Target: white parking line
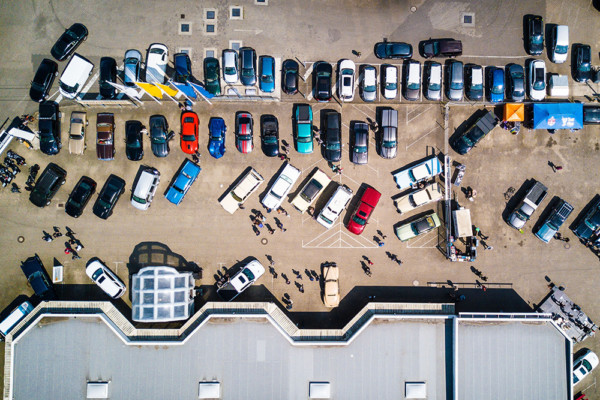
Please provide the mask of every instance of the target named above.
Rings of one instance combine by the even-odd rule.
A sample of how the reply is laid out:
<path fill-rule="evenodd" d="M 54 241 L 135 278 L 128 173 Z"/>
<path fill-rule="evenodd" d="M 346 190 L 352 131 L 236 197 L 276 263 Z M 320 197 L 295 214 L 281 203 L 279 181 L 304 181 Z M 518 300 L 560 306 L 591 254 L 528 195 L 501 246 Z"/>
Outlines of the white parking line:
<path fill-rule="evenodd" d="M 99 77 L 99 73 L 97 73 L 90 79 L 89 79 L 87 84 L 81 91 L 78 96 L 80 98 L 82 98 L 87 92 L 93 84 L 97 81 Z"/>
<path fill-rule="evenodd" d="M 412 240 L 412 241 L 408 243 L 412 243 L 412 246 L 411 244 L 407 244 L 407 248 L 434 248 L 438 247 L 436 242 L 434 246 L 428 245 L 432 240 L 433 240 L 437 239 L 438 235 L 437 234 L 437 230 L 435 230 L 430 232 L 425 235 Z M 424 244 L 420 245 L 419 244 L 423 242 L 423 243 Z"/>
<path fill-rule="evenodd" d="M 525 59 L 530 57 L 532 57 L 528 55 L 516 56 L 497 56 L 491 55 L 493 56 L 475 55 L 463 55 L 460 57 L 471 58 L 483 58 L 490 59 L 494 58 L 503 59 Z"/>
<path fill-rule="evenodd" d="M 376 248 L 377 245 L 360 236 L 351 235 L 342 230 L 343 225 L 340 220 L 336 225 L 314 238 L 305 244 L 302 240 L 302 247 L 305 248 Z"/>
<path fill-rule="evenodd" d="M 422 139 L 426 137 L 432 133 L 433 132 L 438 131 L 436 130 L 440 127 L 435 127 L 430 130 L 430 131 L 423 135 L 418 138 L 408 145 L 406 146 L 405 150 L 407 150 L 413 145 Z"/>
<path fill-rule="evenodd" d="M 415 119 L 417 118 L 431 109 L 432 105 L 424 104 L 424 105 L 417 107 L 415 107 L 412 111 L 408 111 L 406 115 L 407 122 L 406 123 L 407 125 Z M 410 117 L 408 116 L 413 114 L 413 112 L 417 112 L 417 115 L 415 117 L 409 118 Z M 421 112 L 418 112 L 421 108 L 422 110 L 422 106 L 426 106 L 424 110 Z"/>

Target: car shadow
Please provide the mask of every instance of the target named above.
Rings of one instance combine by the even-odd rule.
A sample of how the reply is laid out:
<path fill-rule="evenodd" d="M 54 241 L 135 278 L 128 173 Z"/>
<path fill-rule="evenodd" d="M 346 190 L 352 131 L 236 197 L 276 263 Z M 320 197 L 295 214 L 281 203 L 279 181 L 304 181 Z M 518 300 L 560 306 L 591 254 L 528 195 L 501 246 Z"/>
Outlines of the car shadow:
<path fill-rule="evenodd" d="M 512 227 L 508 222 L 509 217 L 512 212 L 525 196 L 528 190 L 535 184 L 536 180 L 531 177 L 523 182 L 521 186 L 507 202 L 505 208 L 502 213 L 502 219 L 506 222 L 508 226 L 512 228 Z"/>

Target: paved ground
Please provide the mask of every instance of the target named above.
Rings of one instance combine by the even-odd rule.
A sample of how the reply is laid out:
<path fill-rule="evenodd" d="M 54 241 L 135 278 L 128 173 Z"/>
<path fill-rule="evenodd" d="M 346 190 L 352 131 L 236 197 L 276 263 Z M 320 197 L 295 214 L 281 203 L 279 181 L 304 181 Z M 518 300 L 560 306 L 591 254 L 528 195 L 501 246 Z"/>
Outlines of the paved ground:
<path fill-rule="evenodd" d="M 14 307 L 16 296 L 30 295 L 18 262 L 37 252 L 50 270 L 54 256 L 65 265 L 65 281 L 57 287 L 62 298 L 105 299 L 84 274 L 85 260 L 98 255 L 128 283 L 128 275 L 140 263 L 166 263 L 183 266 L 191 260 L 204 268 L 200 285 L 208 289 L 201 301 L 213 298 L 214 275 L 221 266 L 231 267 L 253 255 L 267 265 L 267 253 L 276 261 L 277 279 L 267 273 L 241 300 L 280 298 L 287 292 L 294 301 L 293 319 L 306 326 L 343 324 L 373 295 L 375 300 L 448 301 L 447 290 L 430 286 L 430 282 L 456 282 L 467 297 L 464 310 L 523 310 L 538 304 L 547 292 L 549 280 L 567 287 L 567 292 L 595 322 L 600 321 L 600 306 L 597 294 L 598 259 L 577 242 L 566 227 L 561 231 L 572 239 L 568 247 L 562 242 L 541 243 L 530 231 L 554 195 L 564 198 L 576 207 L 568 226 L 598 191 L 596 170 L 600 169 L 598 129 L 588 127 L 577 133 L 522 132 L 518 137 L 498 128 L 467 156 L 449 155 L 468 166 L 463 186 L 472 186 L 479 192 L 475 202 L 469 203 L 458 189 L 453 192 L 459 202 L 471 209 L 473 221 L 489 238 L 493 251 L 481 251 L 476 263 L 449 263 L 436 247 L 442 238 L 434 233 L 402 245 L 393 235 L 393 225 L 406 219 L 396 213 L 391 199 L 399 194 L 390 172 L 427 155 L 446 151 L 443 106 L 431 103 L 411 104 L 403 100 L 368 105 L 360 101 L 357 90 L 355 103 L 340 105 L 334 102 L 324 105 L 311 101 L 317 126 L 326 110 L 342 111 L 344 148 L 343 175 L 334 177 L 320 153 L 304 156 L 291 152 L 291 163 L 302 170 L 302 182 L 316 166 L 357 193 L 365 183 L 383 192 L 383 198 L 363 236 L 353 236 L 339 223 L 328 231 L 284 202 L 291 218 L 268 215 L 268 223 L 274 226 L 274 216 L 280 219 L 288 231 L 254 236 L 249 217 L 282 161 L 265 157 L 258 146 L 252 154 L 242 155 L 235 149 L 233 135 L 235 111 L 250 111 L 258 123 L 261 114 L 274 114 L 279 118 L 281 139 L 292 143 L 292 105 L 305 100 L 299 95 L 274 102 L 217 102 L 212 106 L 200 102 L 194 109 L 200 115 L 202 172 L 183 203 L 176 208 L 161 195 L 184 157 L 175 139 L 167 159 L 154 158 L 146 141 L 144 163 L 160 169 L 162 181 L 154 203 L 146 213 L 129 206 L 129 191 L 120 201 L 112 217 L 105 222 L 91 214 L 91 205 L 77 221 L 67 216 L 61 206 L 81 175 L 86 174 L 102 185 L 111 172 L 125 178 L 129 189 L 139 165 L 124 158 L 124 122 L 133 118 L 147 124 L 150 114 L 165 114 L 173 130 L 179 131 L 179 109 L 167 100 L 162 106 L 147 100 L 142 108 L 89 108 L 88 152 L 82 157 L 69 156 L 66 146 L 69 114 L 82 108 L 62 100 L 64 150 L 53 159 L 14 143 L 10 147 L 27 157 L 28 164 L 55 162 L 68 170 L 67 182 L 47 209 L 38 209 L 28 202 L 26 193 L 18 195 L 0 189 L 1 264 L 5 265 L 1 282 L 0 308 Z M 205 48 L 220 51 L 236 39 L 280 60 L 295 56 L 307 65 L 302 75 L 308 78 L 312 62 L 322 59 L 333 63 L 342 58 L 379 65 L 372 52 L 373 43 L 384 38 L 407 41 L 415 46 L 424 38 L 453 36 L 464 41 L 465 61 L 495 66 L 527 60 L 522 44 L 522 14 L 541 13 L 547 22 L 569 23 L 572 42 L 583 41 L 592 45 L 595 64 L 598 39 L 585 33 L 599 30 L 597 15 L 589 1 L 467 2 L 420 1 L 345 1 L 343 5 L 285 1 L 285 6 L 273 0 L 266 7 L 243 1 L 244 21 L 227 20 L 229 5 L 222 2 L 156 2 L 151 13 L 138 12 L 148 4 L 140 1 L 89 5 L 78 2 L 30 3 L 15 8 L 12 2 L 0 2 L 2 72 L 0 79 L 0 120 L 37 109 L 26 94 L 35 69 L 62 30 L 76 20 L 87 24 L 91 37 L 77 50 L 97 64 L 101 56 L 113 56 L 119 61 L 127 47 L 144 51 L 151 42 L 165 42 L 173 53 L 184 47 L 191 47 L 194 74 L 200 79 Z M 348 126 L 351 122 L 375 117 L 376 107 L 391 106 L 399 111 L 399 154 L 395 160 L 383 160 L 375 153 L 372 139 L 368 166 L 355 166 L 349 162 Z M 550 195 L 522 234 L 508 227 L 501 217 L 507 202 L 504 194 L 532 177 L 548 185 Z M 267 181 L 241 211 L 230 217 L 216 201 L 248 166 L 254 166 Z M 343 298 L 339 308 L 329 313 L 321 303 L 319 285 L 302 272 L 306 269 L 316 271 L 324 260 L 335 261 L 342 267 L 341 288 Z M 115 161 L 105 163 L 95 160 L 94 144 L 96 112 L 115 112 L 117 124 L 117 152 Z M 221 115 L 228 125 L 227 154 L 220 160 L 211 159 L 206 148 L 208 118 Z M 62 241 L 42 242 L 40 232 L 56 226 L 72 228 L 85 246 L 76 262 L 63 254 Z M 450 107 L 449 135 L 483 104 Z M 217 9 L 217 36 L 203 35 L 203 7 Z M 477 290 L 471 264 L 489 277 L 488 292 Z M 465 27 L 457 23 L 462 12 L 475 12 L 475 27 Z M 179 21 L 192 22 L 192 37 L 175 33 Z M 372 238 L 379 229 L 387 236 L 384 248 L 378 248 Z M 362 273 L 363 255 L 373 261 L 371 278 Z M 599 398 L 594 376 L 582 383 L 590 393 Z M 569 64 L 547 64 L 550 72 L 568 73 Z M 592 93 L 585 85 L 571 85 L 574 96 Z M 401 267 L 388 259 L 386 251 L 397 254 L 404 262 Z M 597 340 L 589 339 L 584 346 L 600 351 Z M 16 182 L 23 187 L 27 172 L 18 175 Z M 547 161 L 564 167 L 554 174 Z M 303 273 L 302 281 L 294 279 L 294 269 Z M 304 284 L 305 294 L 300 293 L 294 281 Z M 363 52 L 359 60 L 351 54 L 352 49 Z M 285 273 L 293 283 L 287 286 L 281 276 Z M 126 310 L 129 299 L 117 302 Z M 412 216 L 437 206 L 431 206 L 408 215 Z M 18 235 L 25 238 L 24 244 L 17 244 Z M 310 97 L 308 85 L 302 91 Z"/>

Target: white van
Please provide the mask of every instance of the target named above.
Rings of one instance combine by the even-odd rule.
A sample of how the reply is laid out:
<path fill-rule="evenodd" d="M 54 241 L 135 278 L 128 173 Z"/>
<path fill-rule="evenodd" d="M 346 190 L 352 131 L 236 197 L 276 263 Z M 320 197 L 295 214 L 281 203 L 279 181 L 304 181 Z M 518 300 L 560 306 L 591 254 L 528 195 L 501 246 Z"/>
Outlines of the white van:
<path fill-rule="evenodd" d="M 147 210 L 150 206 L 158 186 L 160 179 L 160 172 L 154 168 L 145 166 L 141 166 L 142 171 L 136 184 L 132 189 L 131 204 L 136 208 L 140 210 Z"/>
<path fill-rule="evenodd" d="M 5 337 L 12 329 L 17 324 L 30 313 L 35 309 L 29 301 L 25 301 L 11 312 L 6 319 L 0 322 L 0 339 L 4 340 Z"/>
<path fill-rule="evenodd" d="M 555 63 L 563 63 L 567 60 L 569 45 L 569 30 L 568 26 L 564 25 L 558 25 L 553 28 L 552 32 L 551 41 L 551 60 Z"/>
<path fill-rule="evenodd" d="M 83 87 L 92 73 L 94 66 L 92 63 L 83 57 L 76 53 L 75 53 L 65 68 L 59 80 L 59 91 L 65 98 L 73 99 L 80 93 Z"/>
<path fill-rule="evenodd" d="M 323 226 L 328 229 L 332 227 L 342 212 L 346 207 L 353 195 L 353 191 L 345 185 L 343 185 L 338 187 L 338 188 L 318 215 L 317 220 Z"/>
<path fill-rule="evenodd" d="M 255 169 L 251 168 L 227 194 L 223 198 L 220 202 L 221 206 L 228 212 L 231 214 L 238 210 L 239 206 L 245 202 L 251 194 L 255 192 L 264 181 L 264 179 Z"/>

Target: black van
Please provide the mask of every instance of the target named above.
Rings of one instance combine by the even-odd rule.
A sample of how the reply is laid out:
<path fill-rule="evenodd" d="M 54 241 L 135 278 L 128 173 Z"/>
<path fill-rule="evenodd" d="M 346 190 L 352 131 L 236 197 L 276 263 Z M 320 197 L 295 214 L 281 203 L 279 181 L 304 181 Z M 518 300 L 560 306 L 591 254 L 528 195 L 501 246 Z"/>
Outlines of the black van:
<path fill-rule="evenodd" d="M 29 200 L 35 205 L 39 207 L 44 207 L 50 204 L 51 200 L 60 187 L 65 183 L 67 172 L 55 163 L 49 163 L 42 173 L 37 181 L 35 186 L 30 195 Z"/>
<path fill-rule="evenodd" d="M 426 58 L 443 57 L 456 57 L 462 55 L 462 41 L 453 39 L 449 39 L 431 39 L 421 42 L 419 46 L 420 48 L 421 55 Z"/>

